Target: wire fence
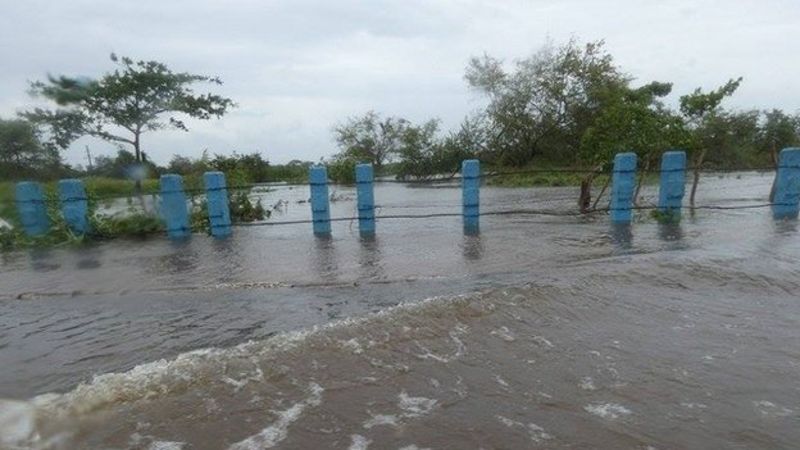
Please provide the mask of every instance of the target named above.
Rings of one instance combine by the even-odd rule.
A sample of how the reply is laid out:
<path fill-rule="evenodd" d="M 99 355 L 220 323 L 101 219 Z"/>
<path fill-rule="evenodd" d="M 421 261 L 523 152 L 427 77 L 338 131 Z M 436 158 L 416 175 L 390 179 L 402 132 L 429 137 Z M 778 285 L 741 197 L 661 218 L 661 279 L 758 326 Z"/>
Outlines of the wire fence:
<path fill-rule="evenodd" d="M 543 197 L 531 197 L 527 190 L 514 197 L 514 201 L 504 201 L 504 196 L 490 207 L 480 211 L 480 216 L 592 217 L 599 214 L 614 213 L 608 202 L 610 192 L 611 170 L 578 169 L 570 168 L 538 168 L 512 171 L 486 171 L 478 177 L 491 186 L 493 181 L 501 178 L 549 174 L 581 175 L 571 180 L 570 186 L 550 186 L 560 189 L 575 189 L 574 193 L 551 191 Z M 463 203 L 433 202 L 392 204 L 386 208 L 390 213 L 381 213 L 384 207 L 376 205 L 375 220 L 415 220 L 463 217 Z M 197 199 L 216 191 L 226 191 L 230 193 L 245 192 L 248 196 L 263 198 L 265 194 L 281 189 L 308 188 L 309 183 L 245 183 L 210 189 L 194 187 L 183 189 L 183 193 L 190 197 L 194 206 Z M 265 227 L 314 224 L 315 220 L 311 218 L 290 218 L 278 220 L 283 207 L 290 203 L 281 197 L 276 204 L 268 208 L 268 219 L 249 222 L 235 221 L 230 225 L 237 227 Z M 737 198 L 739 202 L 746 200 L 753 203 L 727 204 L 726 198 L 718 199 L 720 204 L 683 204 L 680 209 L 693 212 L 703 210 L 715 211 L 760 209 L 775 206 L 771 201 L 766 202 L 764 197 Z M 661 171 L 644 169 L 636 174 L 637 187 L 634 196 L 636 200 L 629 209 L 635 211 L 651 211 L 658 210 L 652 190 L 639 191 L 642 185 Z M 409 180 L 378 178 L 374 180 L 374 184 L 396 184 L 414 186 L 449 183 L 448 188 L 458 189 L 464 180 L 462 176 L 454 176 Z M 709 175 L 755 172 L 759 173 L 774 172 L 775 167 L 741 167 L 717 169 L 700 167 L 686 169 L 686 184 L 692 184 L 691 172 Z M 127 200 L 132 207 L 140 207 L 132 201 L 140 196 L 132 194 L 125 195 L 116 194 L 103 196 L 89 195 L 90 199 L 99 203 Z M 587 180 L 598 188 L 585 204 L 580 204 L 587 187 L 574 185 L 575 180 Z M 351 212 L 341 217 L 330 217 L 330 222 L 354 222 L 359 220 L 355 206 Z M 141 196 L 152 198 L 151 207 L 156 209 L 161 192 L 149 192 Z M 726 186 L 711 186 L 703 189 L 717 192 L 730 188 Z M 763 187 L 765 183 L 751 184 L 737 186 L 740 191 L 748 187 Z M 355 200 L 348 196 L 336 197 L 335 189 L 330 200 Z M 296 204 L 308 204 L 308 197 L 294 198 Z M 515 180 L 525 187 L 535 187 L 529 185 L 531 180 Z M 73 200 L 84 201 L 88 198 L 62 198 L 61 202 Z M 147 207 L 142 199 L 140 206 L 147 212 Z M 543 204 L 551 207 L 539 208 L 534 206 Z M 498 183 L 499 189 L 510 189 Z M 597 179 L 599 175 L 605 175 L 601 181 Z M 416 209 L 422 212 L 404 212 Z"/>
<path fill-rule="evenodd" d="M 485 180 L 498 178 L 530 175 L 557 174 L 593 175 L 598 176 L 604 175 L 609 176 L 613 173 L 610 169 L 597 170 L 593 169 L 564 168 L 535 168 L 531 169 L 498 172 L 490 170 L 480 174 L 479 178 Z M 464 179 L 458 175 L 453 176 L 403 179 L 382 177 L 374 180 L 375 184 L 430 185 L 445 183 L 459 183 Z M 308 187 L 308 183 L 290 182 L 263 182 L 256 183 L 233 184 L 226 187 L 211 190 L 243 191 L 268 190 L 272 188 L 299 187 Z M 705 174 L 747 172 L 775 172 L 775 167 L 754 166 L 756 167 L 729 167 L 723 168 L 687 167 L 686 173 L 696 172 Z M 132 192 L 125 194 L 94 195 L 93 198 L 100 201 L 124 200 L 139 195 Z M 203 195 L 210 191 L 202 187 L 190 187 L 183 190 L 189 196 Z M 639 175 L 644 177 L 659 174 L 659 170 L 641 170 Z M 160 192 L 148 192 L 140 194 L 147 196 L 159 196 Z M 336 185 L 348 186 L 353 184 L 343 183 L 332 183 Z"/>

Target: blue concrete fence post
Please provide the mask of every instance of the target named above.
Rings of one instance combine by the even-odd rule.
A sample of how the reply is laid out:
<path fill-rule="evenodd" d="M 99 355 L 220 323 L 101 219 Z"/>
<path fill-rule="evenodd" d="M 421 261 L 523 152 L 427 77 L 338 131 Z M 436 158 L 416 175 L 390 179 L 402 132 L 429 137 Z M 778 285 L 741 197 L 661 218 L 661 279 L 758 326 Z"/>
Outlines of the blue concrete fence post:
<path fill-rule="evenodd" d="M 20 182 L 16 184 L 15 200 L 20 221 L 25 232 L 30 236 L 37 236 L 45 234 L 49 231 L 49 220 L 44 199 L 43 191 L 40 185 L 34 182 Z"/>
<path fill-rule="evenodd" d="M 479 160 L 464 160 L 462 163 L 462 191 L 463 219 L 464 231 L 468 233 L 473 233 L 479 231 L 479 219 L 480 213 L 479 209 L 480 201 L 480 165 Z"/>
<path fill-rule="evenodd" d="M 88 199 L 82 181 L 75 179 L 65 179 L 59 181 L 58 186 L 59 190 L 59 194 L 62 210 L 62 214 L 67 225 L 72 232 L 79 235 L 83 235 L 89 232 L 88 207 Z"/>
<path fill-rule="evenodd" d="M 372 164 L 357 164 L 356 169 L 357 199 L 357 205 L 359 221 L 359 231 L 362 236 L 367 236 L 374 235 L 376 227 L 375 221 L 374 204 L 373 171 Z"/>
<path fill-rule="evenodd" d="M 181 176 L 173 174 L 161 175 L 160 182 L 161 204 L 160 208 L 162 217 L 165 223 L 168 236 L 173 239 L 184 238 L 190 235 L 190 229 L 187 203 L 187 199 L 183 189 L 182 180 Z"/>
<path fill-rule="evenodd" d="M 635 177 L 637 162 L 637 157 L 635 153 L 629 152 L 625 153 L 620 153 L 615 156 L 613 168 L 610 213 L 612 223 L 630 223 L 632 219 L 632 207 L 635 184 Z"/>
<path fill-rule="evenodd" d="M 327 183 L 327 172 L 325 166 L 315 166 L 310 168 L 309 173 L 309 181 L 310 187 L 313 230 L 315 235 L 326 235 L 331 234 L 328 186 Z"/>
<path fill-rule="evenodd" d="M 204 172 L 204 182 L 206 194 L 208 214 L 211 234 L 215 237 L 226 237 L 230 235 L 232 231 L 228 196 L 225 176 L 222 172 L 216 171 Z"/>
<path fill-rule="evenodd" d="M 772 209 L 773 209 L 773 215 L 775 219 L 797 219 L 800 205 L 800 147 L 786 148 L 780 151 L 778 167 L 776 175 L 775 192 Z"/>
<path fill-rule="evenodd" d="M 686 152 L 682 151 L 669 151 L 662 154 L 660 181 L 658 211 L 667 216 L 673 221 L 680 221 L 682 204 L 685 191 Z"/>

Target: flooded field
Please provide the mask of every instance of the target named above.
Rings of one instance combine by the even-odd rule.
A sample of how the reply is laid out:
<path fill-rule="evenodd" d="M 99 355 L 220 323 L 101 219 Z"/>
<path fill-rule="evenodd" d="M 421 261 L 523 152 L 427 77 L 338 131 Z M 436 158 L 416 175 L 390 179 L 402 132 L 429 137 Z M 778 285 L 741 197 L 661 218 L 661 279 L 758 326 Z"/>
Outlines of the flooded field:
<path fill-rule="evenodd" d="M 355 222 L 335 222 L 331 239 L 314 238 L 308 224 L 236 228 L 233 238 L 220 242 L 199 234 L 183 244 L 160 239 L 109 242 L 88 248 L 2 255 L 0 286 L 0 448 L 247 449 L 278 448 L 391 449 L 609 448 L 654 449 L 709 448 L 795 448 L 800 438 L 800 240 L 797 222 L 774 223 L 768 209 L 699 210 L 677 226 L 660 225 L 642 213 L 631 228 L 612 228 L 606 217 L 484 216 L 479 236 L 463 236 L 460 217 L 379 221 L 375 240 L 360 240 Z M 379 184 L 375 192 L 379 215 L 460 211 L 459 187 Z M 744 174 L 703 178 L 698 204 L 736 206 L 766 202 L 772 174 Z M 482 189 L 483 211 L 519 208 L 574 209 L 577 188 Z M 287 201 L 274 221 L 308 219 L 307 189 L 284 187 L 262 194 L 265 205 Z M 334 194 L 333 217 L 354 216 L 353 190 L 343 187 Z"/>

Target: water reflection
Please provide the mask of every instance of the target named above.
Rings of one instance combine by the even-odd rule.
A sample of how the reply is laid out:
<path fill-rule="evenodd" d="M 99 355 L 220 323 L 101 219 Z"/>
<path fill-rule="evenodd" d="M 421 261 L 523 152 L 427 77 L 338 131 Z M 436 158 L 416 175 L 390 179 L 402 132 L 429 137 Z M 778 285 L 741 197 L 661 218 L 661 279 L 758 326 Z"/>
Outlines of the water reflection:
<path fill-rule="evenodd" d="M 168 274 L 172 275 L 183 274 L 194 271 L 199 266 L 201 259 L 198 255 L 195 247 L 189 239 L 169 240 L 168 243 L 170 249 L 169 253 L 159 258 L 158 263 L 154 267 L 156 274 Z"/>
<path fill-rule="evenodd" d="M 76 266 L 78 269 L 83 270 L 95 269 L 101 267 L 101 262 L 97 255 L 93 251 L 88 254 L 83 256 L 77 261 Z"/>
<path fill-rule="evenodd" d="M 30 254 L 32 270 L 36 272 L 49 272 L 60 268 L 60 264 L 53 262 L 53 256 L 52 252 L 46 249 L 33 249 Z"/>
<path fill-rule="evenodd" d="M 680 223 L 658 223 L 658 234 L 660 239 L 666 241 L 680 241 L 683 237 L 683 231 Z"/>
<path fill-rule="evenodd" d="M 476 261 L 482 258 L 484 251 L 484 246 L 480 234 L 465 234 L 463 238 L 462 245 L 463 254 L 465 259 L 471 261 Z"/>
<path fill-rule="evenodd" d="M 310 255 L 313 260 L 313 267 L 315 272 L 320 276 L 322 280 L 330 282 L 337 280 L 338 265 L 335 246 L 332 236 L 328 235 L 315 235 L 314 240 L 315 254 Z"/>
<path fill-rule="evenodd" d="M 775 233 L 779 235 L 792 234 L 796 233 L 798 229 L 798 220 L 773 220 Z"/>
<path fill-rule="evenodd" d="M 385 278 L 384 268 L 381 262 L 381 255 L 379 242 L 375 235 L 364 235 L 360 238 L 359 265 L 362 271 L 362 276 L 372 279 L 375 278 Z"/>
<path fill-rule="evenodd" d="M 629 224 L 612 223 L 610 236 L 615 249 L 624 253 L 631 249 L 633 240 L 632 226 Z"/>
<path fill-rule="evenodd" d="M 239 248 L 242 240 L 238 240 L 229 238 L 213 238 L 211 242 L 213 254 L 211 258 L 219 263 L 216 268 L 216 272 L 219 274 L 218 278 L 219 282 L 226 283 L 236 281 L 236 275 L 242 273 L 242 259 L 239 254 Z"/>

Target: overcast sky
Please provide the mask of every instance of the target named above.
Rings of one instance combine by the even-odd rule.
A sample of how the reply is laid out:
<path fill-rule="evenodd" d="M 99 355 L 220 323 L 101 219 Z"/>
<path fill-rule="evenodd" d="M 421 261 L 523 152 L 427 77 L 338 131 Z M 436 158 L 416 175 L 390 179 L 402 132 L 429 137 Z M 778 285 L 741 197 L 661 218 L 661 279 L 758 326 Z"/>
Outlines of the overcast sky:
<path fill-rule="evenodd" d="M 238 1 L 184 0 L 4 0 L 0 17 L 0 117 L 8 118 L 33 104 L 26 92 L 28 80 L 44 78 L 48 73 L 95 77 L 112 68 L 109 53 L 166 62 L 172 69 L 219 76 L 226 83 L 216 91 L 234 99 L 240 106 L 219 121 L 189 121 L 190 133 L 172 131 L 152 133 L 144 137 L 144 148 L 156 162 L 165 163 L 174 154 L 198 157 L 204 148 L 214 153 L 261 151 L 272 162 L 286 162 L 292 159 L 316 160 L 337 152 L 330 133 L 336 121 L 371 110 L 415 120 L 440 117 L 445 129 L 456 126 L 466 114 L 482 105 L 482 99 L 468 88 L 462 77 L 469 56 L 487 53 L 510 61 L 530 55 L 550 39 L 559 44 L 574 36 L 583 41 L 603 39 L 621 67 L 642 83 L 653 79 L 675 82 L 674 97 L 698 87 L 712 88 L 735 76 L 744 76 L 744 83 L 728 105 L 738 108 L 781 108 L 795 113 L 800 107 L 800 0 L 531 0 L 527 1 L 433 0 L 369 1 L 335 0 Z M 94 154 L 112 154 L 111 145 L 82 139 L 64 154 L 71 164 L 85 164 L 84 145 L 89 144 Z"/>

